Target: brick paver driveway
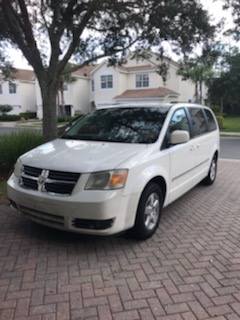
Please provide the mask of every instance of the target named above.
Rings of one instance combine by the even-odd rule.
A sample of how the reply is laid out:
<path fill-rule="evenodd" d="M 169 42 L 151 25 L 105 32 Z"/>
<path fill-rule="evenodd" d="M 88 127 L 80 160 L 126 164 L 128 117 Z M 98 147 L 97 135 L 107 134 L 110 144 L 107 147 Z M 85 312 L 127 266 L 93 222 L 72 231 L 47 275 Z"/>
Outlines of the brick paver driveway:
<path fill-rule="evenodd" d="M 220 164 L 219 177 L 215 186 L 207 188 L 200 185 L 164 211 L 161 225 L 156 235 L 147 242 L 137 242 L 122 236 L 107 238 L 86 237 L 57 231 L 36 225 L 13 213 L 11 209 L 4 206 L 0 208 L 0 320 L 23 319 L 41 320 L 88 319 L 115 320 L 140 319 L 149 320 L 154 319 L 191 320 L 198 319 L 233 320 L 240 319 L 240 162 L 224 162 Z"/>

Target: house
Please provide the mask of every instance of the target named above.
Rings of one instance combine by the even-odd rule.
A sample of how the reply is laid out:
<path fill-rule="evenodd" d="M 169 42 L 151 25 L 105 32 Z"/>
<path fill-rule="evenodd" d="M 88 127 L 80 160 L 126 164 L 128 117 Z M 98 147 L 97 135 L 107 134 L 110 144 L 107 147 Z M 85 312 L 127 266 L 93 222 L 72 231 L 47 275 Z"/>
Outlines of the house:
<path fill-rule="evenodd" d="M 90 75 L 91 81 L 90 101 L 97 106 L 107 104 L 135 102 L 143 101 L 150 102 L 160 102 L 183 101 L 187 102 L 194 101 L 195 97 L 195 84 L 190 80 L 185 80 L 178 74 L 179 64 L 171 60 L 165 59 L 169 66 L 166 82 L 164 82 L 161 75 L 158 72 L 160 62 L 154 52 L 149 59 L 142 60 L 129 58 L 126 64 L 119 66 L 108 66 L 107 61 L 103 62 L 91 71 Z"/>
<path fill-rule="evenodd" d="M 73 116 L 77 114 L 85 113 L 89 112 L 91 108 L 90 103 L 90 81 L 91 83 L 90 76 L 90 72 L 96 67 L 91 65 L 83 67 L 76 71 L 72 73 L 70 83 L 64 83 L 63 92 L 59 91 L 58 93 L 57 102 L 58 107 L 57 111 L 59 116 Z M 35 84 L 37 107 L 37 117 L 41 119 L 42 117 L 42 100 L 39 85 L 37 80 Z"/>
<path fill-rule="evenodd" d="M 126 63 L 120 66 L 109 66 L 107 60 L 95 66 L 92 65 L 83 67 L 72 73 L 70 81 L 66 82 L 59 91 L 57 98 L 57 110 L 58 116 L 72 116 L 83 113 L 87 113 L 94 109 L 103 105 L 134 102 L 144 102 L 148 103 L 155 102 L 189 102 L 195 100 L 195 84 L 190 80 L 185 80 L 178 74 L 179 64 L 171 60 L 165 58 L 164 60 L 169 66 L 165 82 L 158 71 L 160 62 L 153 52 L 149 58 L 143 59 L 133 59 L 130 55 Z M 42 119 L 42 99 L 39 84 L 32 71 L 26 70 L 17 70 L 12 81 L 7 83 L 3 81 L 0 85 L 0 104 L 9 104 L 13 106 L 12 114 L 18 114 L 22 112 L 31 111 L 37 112 L 37 117 Z M 204 98 L 207 98 L 207 91 L 204 87 Z"/>
<path fill-rule="evenodd" d="M 13 109 L 7 114 L 12 114 L 17 115 L 23 112 L 35 112 L 36 110 L 35 79 L 33 71 L 30 70 L 16 69 L 12 75 L 11 80 L 7 81 L 3 80 L 3 77 L 0 81 L 0 105 L 10 105 Z"/>

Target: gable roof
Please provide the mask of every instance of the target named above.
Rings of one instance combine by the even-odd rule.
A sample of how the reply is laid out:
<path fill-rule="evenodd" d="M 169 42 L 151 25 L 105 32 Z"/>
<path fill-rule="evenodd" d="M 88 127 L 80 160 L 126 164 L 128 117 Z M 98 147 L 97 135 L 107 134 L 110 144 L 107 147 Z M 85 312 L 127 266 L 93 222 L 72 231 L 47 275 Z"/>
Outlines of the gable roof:
<path fill-rule="evenodd" d="M 36 77 L 34 71 L 25 69 L 14 69 L 14 71 L 12 74 L 12 76 L 13 80 L 26 81 L 34 82 L 32 81 L 34 81 Z M 83 77 L 89 77 L 91 71 L 95 68 L 96 68 L 96 65 L 88 65 L 78 69 L 77 71 L 73 72 L 73 75 Z"/>
<path fill-rule="evenodd" d="M 25 81 L 34 81 L 35 76 L 33 71 L 32 70 L 20 69 L 15 69 L 13 73 L 12 74 L 12 78 L 16 80 Z"/>
<path fill-rule="evenodd" d="M 96 65 L 87 65 L 83 67 L 82 67 L 72 73 L 74 74 L 72 75 L 84 77 L 89 77 L 89 76 L 91 72 L 92 71 L 98 66 Z"/>
<path fill-rule="evenodd" d="M 179 93 L 176 92 L 167 88 L 161 87 L 157 87 L 159 88 L 147 89 L 143 89 L 127 90 L 120 95 L 117 96 L 113 99 L 131 99 L 150 98 L 162 98 L 171 95 L 179 96 Z"/>
<path fill-rule="evenodd" d="M 114 66 L 117 68 L 121 71 L 130 72 L 145 70 L 155 70 L 157 66 L 156 66 L 154 62 L 151 61 L 151 57 L 147 62 L 148 62 L 148 64 L 136 66 L 130 66 L 128 67 L 123 64 L 124 65 L 118 66 Z M 108 64 L 107 58 L 106 60 L 105 58 L 102 62 L 94 66 L 90 73 L 94 73 L 100 68 L 104 65 Z M 179 68 L 179 63 L 171 58 L 164 56 L 163 59 L 164 60 L 175 66 L 177 68 Z M 156 57 L 157 58 L 158 58 L 158 54 L 152 51 L 151 50 L 151 55 Z M 133 53 L 130 53 L 128 58 L 126 59 L 129 60 L 132 54 Z M 141 60 L 145 60 L 147 59 L 143 59 Z"/>
<path fill-rule="evenodd" d="M 120 66 L 117 68 L 123 71 L 130 72 L 139 71 L 146 70 L 150 70 L 148 69 L 153 70 L 157 68 L 152 64 L 145 64 L 147 65 L 143 65 L 133 66 L 126 67 L 123 65 L 124 66 Z"/>

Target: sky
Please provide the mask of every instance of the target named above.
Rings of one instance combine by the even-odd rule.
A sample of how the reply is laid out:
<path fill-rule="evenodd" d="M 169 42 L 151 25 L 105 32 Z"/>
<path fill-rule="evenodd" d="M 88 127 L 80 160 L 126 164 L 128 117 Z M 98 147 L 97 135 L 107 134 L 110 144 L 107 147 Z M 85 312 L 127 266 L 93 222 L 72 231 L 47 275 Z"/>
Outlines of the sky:
<path fill-rule="evenodd" d="M 225 29 L 227 29 L 233 26 L 231 11 L 224 11 L 222 8 L 223 0 L 200 0 L 200 1 L 203 5 L 204 8 L 208 10 L 211 17 L 211 19 L 214 23 L 218 23 L 219 22 L 223 19 L 225 20 Z M 16 50 L 10 50 L 9 54 L 11 59 L 14 63 L 15 68 L 20 68 L 31 69 L 24 57 L 22 55 L 20 51 Z M 222 35 L 218 35 L 218 40 L 228 41 L 232 41 L 233 40 L 229 40 Z"/>

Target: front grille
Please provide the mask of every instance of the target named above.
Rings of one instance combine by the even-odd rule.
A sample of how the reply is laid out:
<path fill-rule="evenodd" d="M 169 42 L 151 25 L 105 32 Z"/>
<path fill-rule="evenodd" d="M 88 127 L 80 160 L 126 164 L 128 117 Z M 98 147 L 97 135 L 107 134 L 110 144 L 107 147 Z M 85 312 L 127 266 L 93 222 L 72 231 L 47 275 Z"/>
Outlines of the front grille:
<path fill-rule="evenodd" d="M 71 194 L 75 185 L 75 183 L 68 184 L 64 183 L 56 182 L 58 183 L 46 183 L 45 186 L 47 192 L 63 194 Z"/>
<path fill-rule="evenodd" d="M 20 183 L 22 187 L 33 190 L 39 190 L 37 191 L 52 193 L 62 195 L 71 195 L 76 184 L 80 176 L 79 173 L 66 172 L 51 170 L 47 170 L 33 167 L 29 166 L 23 166 L 22 174 L 21 176 Z"/>
<path fill-rule="evenodd" d="M 35 177 L 39 177 L 40 173 L 41 175 L 42 169 L 38 168 L 36 168 L 29 166 L 24 166 L 23 168 L 23 172 L 27 175 Z"/>
<path fill-rule="evenodd" d="M 60 226 L 64 226 L 64 217 L 53 214 L 51 214 L 37 210 L 28 208 L 24 206 L 18 206 L 19 210 L 26 216 L 38 222 L 48 223 L 54 225 Z"/>
<path fill-rule="evenodd" d="M 104 230 L 108 229 L 112 227 L 114 222 L 114 219 L 102 220 L 98 220 L 82 219 L 76 218 L 72 220 L 72 226 L 75 228 L 80 229 L 99 230 Z"/>
<path fill-rule="evenodd" d="M 38 184 L 36 180 L 32 180 L 31 178 L 22 177 L 22 185 L 26 188 L 34 190 L 38 190 Z"/>
<path fill-rule="evenodd" d="M 80 176 L 80 174 L 78 173 L 71 173 L 67 172 L 55 171 L 51 170 L 49 173 L 49 179 L 58 180 L 70 181 L 77 182 Z"/>

